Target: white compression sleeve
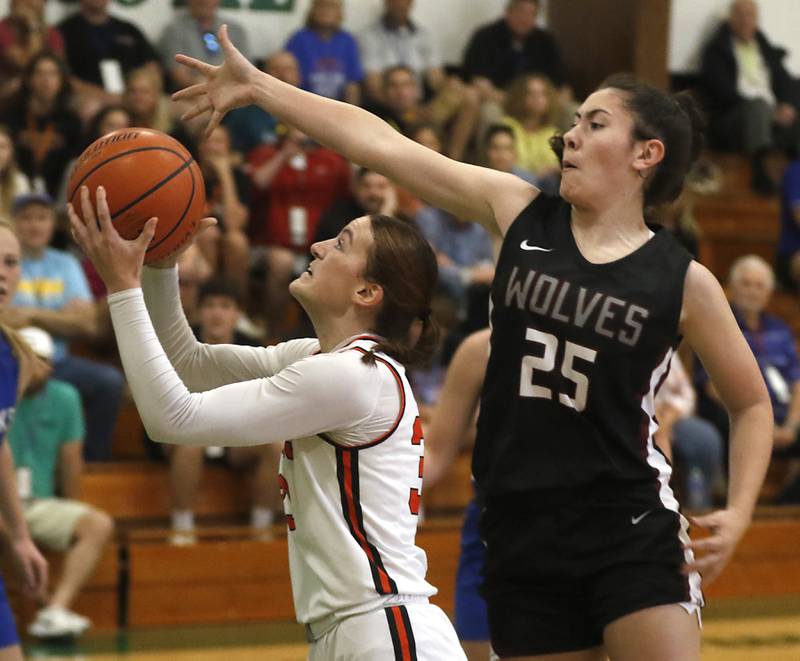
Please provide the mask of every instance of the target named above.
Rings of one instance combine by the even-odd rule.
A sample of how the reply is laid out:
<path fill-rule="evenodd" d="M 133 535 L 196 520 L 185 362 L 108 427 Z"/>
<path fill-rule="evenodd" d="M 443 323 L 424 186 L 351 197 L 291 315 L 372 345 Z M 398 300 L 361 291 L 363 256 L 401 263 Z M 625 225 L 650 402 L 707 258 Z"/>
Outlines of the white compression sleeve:
<path fill-rule="evenodd" d="M 191 391 L 197 392 L 235 382 L 274 375 L 287 366 L 317 351 L 320 345 L 316 339 L 295 340 L 267 348 L 230 345 L 207 345 L 197 341 L 184 315 L 179 290 L 178 267 L 171 269 L 143 268 L 142 287 L 149 314 L 161 345 L 175 368 L 179 376 Z"/>
<path fill-rule="evenodd" d="M 181 380 L 161 347 L 148 315 L 141 289 L 131 289 L 109 295 L 108 300 L 113 324 L 126 376 L 145 427 L 153 440 L 188 445 L 222 445 L 233 446 L 254 445 L 306 437 L 323 432 L 350 432 L 359 428 L 373 414 L 380 389 L 380 371 L 368 368 L 344 353 L 312 356 L 287 367 L 271 378 L 263 378 L 227 385 L 203 393 L 190 393 Z M 341 386 L 349 383 L 358 384 L 359 388 Z"/>

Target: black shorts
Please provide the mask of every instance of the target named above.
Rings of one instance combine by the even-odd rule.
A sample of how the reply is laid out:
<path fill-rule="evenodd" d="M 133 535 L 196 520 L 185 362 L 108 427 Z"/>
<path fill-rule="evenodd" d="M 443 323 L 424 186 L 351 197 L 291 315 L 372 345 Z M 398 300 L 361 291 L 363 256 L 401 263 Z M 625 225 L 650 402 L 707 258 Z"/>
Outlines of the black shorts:
<path fill-rule="evenodd" d="M 610 489 L 529 493 L 525 497 L 488 502 L 481 521 L 481 534 L 487 545 L 483 592 L 487 601 L 492 645 L 499 656 L 517 656 L 560 653 L 591 648 L 602 644 L 604 626 L 621 617 L 649 607 L 677 603 L 703 605 L 698 574 L 689 579 L 680 572 L 686 558 L 682 540 L 688 541 L 687 524 L 680 514 L 664 506 L 655 488 L 648 486 L 631 490 L 625 486 Z"/>

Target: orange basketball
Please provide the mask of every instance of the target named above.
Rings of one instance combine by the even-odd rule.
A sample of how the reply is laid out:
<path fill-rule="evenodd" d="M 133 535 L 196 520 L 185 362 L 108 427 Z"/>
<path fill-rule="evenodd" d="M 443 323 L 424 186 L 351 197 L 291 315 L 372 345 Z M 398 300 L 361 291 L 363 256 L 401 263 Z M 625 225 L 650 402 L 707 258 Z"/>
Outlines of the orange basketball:
<path fill-rule="evenodd" d="M 97 186 L 105 187 L 113 224 L 122 237 L 133 240 L 139 235 L 146 221 L 155 216 L 159 219 L 155 235 L 146 252 L 145 263 L 157 261 L 171 254 L 189 239 L 205 211 L 205 189 L 202 175 L 196 162 L 183 145 L 164 133 L 146 128 L 129 128 L 115 131 L 100 138 L 90 145 L 79 158 L 71 175 L 67 190 L 67 198 L 77 213 L 81 216 L 80 186 L 87 185 L 94 206 Z"/>

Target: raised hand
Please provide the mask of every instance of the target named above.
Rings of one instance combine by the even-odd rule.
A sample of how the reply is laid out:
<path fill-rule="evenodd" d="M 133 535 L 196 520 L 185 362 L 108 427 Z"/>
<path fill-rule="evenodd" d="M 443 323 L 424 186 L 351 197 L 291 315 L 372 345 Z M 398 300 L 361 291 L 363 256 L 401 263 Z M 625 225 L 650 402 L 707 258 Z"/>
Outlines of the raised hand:
<path fill-rule="evenodd" d="M 175 101 L 188 101 L 191 105 L 190 109 L 182 116 L 187 121 L 211 111 L 211 115 L 206 130 L 206 135 L 210 134 L 219 124 L 226 113 L 235 108 L 251 104 L 254 100 L 254 79 L 264 75 L 244 57 L 229 39 L 226 25 L 222 25 L 218 32 L 218 40 L 224 53 L 224 63 L 217 67 L 181 54 L 176 55 L 176 61 L 191 68 L 202 77 L 203 81 L 176 92 L 172 97 Z"/>

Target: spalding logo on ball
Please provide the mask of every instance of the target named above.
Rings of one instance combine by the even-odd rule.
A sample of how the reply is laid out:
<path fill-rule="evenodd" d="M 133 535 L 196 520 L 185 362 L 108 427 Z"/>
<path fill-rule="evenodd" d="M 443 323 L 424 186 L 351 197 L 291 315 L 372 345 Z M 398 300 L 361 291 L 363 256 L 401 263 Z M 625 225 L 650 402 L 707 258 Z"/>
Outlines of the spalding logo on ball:
<path fill-rule="evenodd" d="M 97 186 L 105 187 L 113 224 L 122 237 L 134 240 L 140 233 L 145 223 L 154 216 L 159 219 L 155 234 L 147 250 L 144 261 L 148 263 L 160 260 L 173 253 L 191 237 L 199 221 L 205 214 L 205 189 L 202 175 L 196 162 L 186 148 L 173 138 L 159 131 L 143 128 L 129 128 L 118 130 L 101 137 L 89 146 L 78 159 L 68 183 L 67 197 L 78 215 L 82 215 L 80 200 L 80 188 L 84 185 L 88 186 L 93 207 Z"/>

